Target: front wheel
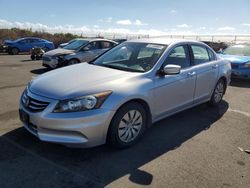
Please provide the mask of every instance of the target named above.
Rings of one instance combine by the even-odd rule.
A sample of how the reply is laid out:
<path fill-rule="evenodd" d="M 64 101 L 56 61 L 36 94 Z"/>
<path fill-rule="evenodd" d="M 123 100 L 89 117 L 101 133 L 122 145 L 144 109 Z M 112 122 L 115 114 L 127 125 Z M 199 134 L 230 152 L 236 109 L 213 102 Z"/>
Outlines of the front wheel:
<path fill-rule="evenodd" d="M 16 55 L 20 52 L 19 51 L 17 48 L 12 48 L 11 50 L 11 54 Z"/>
<path fill-rule="evenodd" d="M 67 65 L 72 65 L 80 63 L 81 62 L 77 59 L 72 59 L 68 61 Z"/>
<path fill-rule="evenodd" d="M 35 55 L 31 55 L 31 60 L 35 60 Z"/>
<path fill-rule="evenodd" d="M 220 79 L 217 83 L 214 90 L 211 98 L 209 103 L 213 106 L 216 106 L 221 102 L 226 89 L 226 84 L 224 80 L 222 79 Z"/>
<path fill-rule="evenodd" d="M 123 148 L 128 147 L 136 143 L 142 136 L 145 130 L 146 124 L 146 112 L 143 107 L 139 103 L 135 102 L 131 102 L 131 103 L 126 104 L 117 111 L 111 122 L 108 134 L 108 141 L 111 145 L 119 148 Z"/>

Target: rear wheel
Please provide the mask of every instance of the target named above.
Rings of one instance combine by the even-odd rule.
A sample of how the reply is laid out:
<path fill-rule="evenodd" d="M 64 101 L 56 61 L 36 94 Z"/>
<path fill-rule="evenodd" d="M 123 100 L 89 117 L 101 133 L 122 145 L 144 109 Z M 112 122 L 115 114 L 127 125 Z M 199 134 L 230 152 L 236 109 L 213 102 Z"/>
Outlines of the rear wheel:
<path fill-rule="evenodd" d="M 18 48 L 12 48 L 11 50 L 11 54 L 16 55 L 20 52 L 19 51 Z"/>
<path fill-rule="evenodd" d="M 217 83 L 215 87 L 214 91 L 210 100 L 210 104 L 213 106 L 216 106 L 221 102 L 226 89 L 226 84 L 224 80 L 222 79 L 220 79 Z"/>
<path fill-rule="evenodd" d="M 117 111 L 111 122 L 108 134 L 108 141 L 111 145 L 119 148 L 123 148 L 128 147 L 134 144 L 140 139 L 143 134 L 145 130 L 146 124 L 146 112 L 143 107 L 139 103 L 135 102 L 131 102 L 131 103 L 126 104 Z"/>

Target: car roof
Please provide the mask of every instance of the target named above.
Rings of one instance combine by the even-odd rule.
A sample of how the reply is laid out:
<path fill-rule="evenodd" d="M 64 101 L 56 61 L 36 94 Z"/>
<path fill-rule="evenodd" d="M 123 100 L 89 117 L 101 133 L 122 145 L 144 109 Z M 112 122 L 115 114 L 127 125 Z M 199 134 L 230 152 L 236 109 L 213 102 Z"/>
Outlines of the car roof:
<path fill-rule="evenodd" d="M 46 40 L 41 38 L 35 37 L 22 37 L 24 38 L 19 38 L 15 40 L 18 41 L 28 39 L 37 39 Z"/>
<path fill-rule="evenodd" d="M 192 43 L 205 44 L 203 43 L 198 41 L 192 40 L 183 39 L 171 38 L 142 38 L 140 39 L 136 39 L 128 41 L 129 42 L 146 43 L 159 44 L 163 45 L 167 45 L 167 46 L 174 43 L 182 43 L 180 42 Z"/>
<path fill-rule="evenodd" d="M 100 41 L 106 41 L 116 43 L 116 42 L 108 39 L 96 38 L 77 38 L 74 40 L 83 40 L 91 42 Z"/>

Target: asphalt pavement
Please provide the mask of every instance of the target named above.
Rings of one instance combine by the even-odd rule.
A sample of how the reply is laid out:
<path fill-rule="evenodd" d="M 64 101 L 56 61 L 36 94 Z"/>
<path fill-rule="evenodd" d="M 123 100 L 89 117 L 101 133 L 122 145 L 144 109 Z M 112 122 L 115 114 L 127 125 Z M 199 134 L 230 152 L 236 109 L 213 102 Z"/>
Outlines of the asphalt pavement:
<path fill-rule="evenodd" d="M 250 149 L 250 81 L 234 80 L 228 88 L 223 102 L 216 108 L 203 104 L 172 116 L 156 123 L 147 131 L 143 139 L 133 147 L 122 150 L 117 150 L 105 145 L 88 149 L 74 149 L 55 144 L 42 142 L 26 131 L 22 126 L 18 117 L 18 103 L 21 93 L 30 79 L 48 71 L 47 69 L 42 67 L 41 61 L 31 61 L 28 55 L 18 55 L 14 56 L 1 54 L 0 59 L 0 165 L 0 187 L 61 187 L 140 187 L 144 186 L 153 187 L 212 187 L 237 187 L 246 188 L 250 187 L 250 154 L 241 150 Z"/>

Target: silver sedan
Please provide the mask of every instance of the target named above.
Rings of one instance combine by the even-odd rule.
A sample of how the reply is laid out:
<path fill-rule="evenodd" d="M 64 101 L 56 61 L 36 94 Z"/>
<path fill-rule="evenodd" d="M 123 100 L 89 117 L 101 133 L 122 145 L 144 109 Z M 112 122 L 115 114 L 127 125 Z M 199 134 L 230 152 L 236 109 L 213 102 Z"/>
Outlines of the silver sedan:
<path fill-rule="evenodd" d="M 48 52 L 43 55 L 43 66 L 50 68 L 56 68 L 64 66 L 76 64 L 82 62 L 87 62 L 91 61 L 103 53 L 116 45 L 117 45 L 117 43 L 113 41 L 105 39 L 85 39 L 79 38 L 72 41 L 68 44 L 61 48 L 55 49 Z"/>
<path fill-rule="evenodd" d="M 103 144 L 107 142 L 114 146 L 121 148 L 130 146 L 136 143 L 153 123 L 178 112 L 206 102 L 212 105 L 216 105 L 220 103 L 230 81 L 231 67 L 229 61 L 220 59 L 212 49 L 203 43 L 195 41 L 159 39 L 142 39 L 122 43 L 110 50 L 91 63 L 80 64 L 51 71 L 40 76 L 30 82 L 20 98 L 20 117 L 27 130 L 43 141 L 53 142 L 75 147 L 91 147 Z"/>

